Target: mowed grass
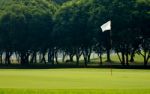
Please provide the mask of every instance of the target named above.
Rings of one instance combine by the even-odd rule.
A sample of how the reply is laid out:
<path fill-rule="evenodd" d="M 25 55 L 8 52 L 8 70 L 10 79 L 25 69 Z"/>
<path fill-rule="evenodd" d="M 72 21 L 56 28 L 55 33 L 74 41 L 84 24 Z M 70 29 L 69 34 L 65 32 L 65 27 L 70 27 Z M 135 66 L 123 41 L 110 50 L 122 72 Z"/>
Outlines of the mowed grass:
<path fill-rule="evenodd" d="M 0 72 L 0 94 L 150 94 L 150 70 L 120 69 L 114 69 L 112 70 L 113 72 L 111 77 L 110 69 L 90 69 L 84 68 L 86 69 L 1 69 Z"/>

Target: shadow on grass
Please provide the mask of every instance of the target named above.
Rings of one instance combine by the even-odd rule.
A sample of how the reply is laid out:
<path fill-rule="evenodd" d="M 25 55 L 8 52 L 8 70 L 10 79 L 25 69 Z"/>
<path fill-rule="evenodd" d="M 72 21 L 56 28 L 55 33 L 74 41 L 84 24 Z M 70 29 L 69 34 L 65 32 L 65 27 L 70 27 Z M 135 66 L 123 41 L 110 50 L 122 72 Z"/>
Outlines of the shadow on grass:
<path fill-rule="evenodd" d="M 13 64 L 8 65 L 4 64 L 0 64 L 0 69 L 62 69 L 63 67 L 63 69 L 67 68 L 65 69 L 70 68 L 106 68 L 121 69 L 150 69 L 150 65 L 146 66 L 137 64 L 136 66 L 136 64 L 127 66 L 124 66 L 117 64 L 112 63 L 112 64 L 109 63 L 104 65 L 94 64 L 87 64 L 89 65 L 85 67 L 84 65 L 80 65 L 78 66 L 74 64 L 54 64 L 56 65 L 48 64 L 29 64 L 27 65 Z"/>

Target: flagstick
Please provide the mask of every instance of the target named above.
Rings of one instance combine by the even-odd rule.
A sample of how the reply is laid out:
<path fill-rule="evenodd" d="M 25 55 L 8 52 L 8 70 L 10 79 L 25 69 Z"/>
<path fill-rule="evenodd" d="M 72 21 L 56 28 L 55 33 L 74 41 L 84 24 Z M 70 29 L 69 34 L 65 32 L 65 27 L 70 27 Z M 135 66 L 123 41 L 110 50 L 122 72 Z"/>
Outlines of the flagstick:
<path fill-rule="evenodd" d="M 109 47 L 108 45 L 109 49 L 109 53 L 112 53 L 110 52 L 111 50 L 112 43 L 111 38 L 111 28 L 110 31 L 108 33 L 108 38 L 109 36 L 108 41 L 108 43 Z M 112 64 L 111 60 L 109 61 L 108 62 L 110 69 L 110 74 L 112 77 Z M 109 65 L 109 63 L 110 63 L 110 64 Z"/>
<path fill-rule="evenodd" d="M 112 34 L 112 30 L 110 28 L 110 36 L 109 34 L 110 40 L 110 51 L 112 47 L 112 39 L 111 41 Z M 112 62 L 110 62 L 111 64 L 110 68 L 111 66 L 111 77 L 112 75 Z M 111 25 L 111 27 L 112 27 L 112 26 Z"/>
<path fill-rule="evenodd" d="M 108 45 L 110 46 L 109 49 L 109 54 L 110 56 L 111 45 L 112 47 L 112 42 L 111 38 L 112 34 L 110 33 L 112 33 L 111 28 L 112 27 L 111 24 L 111 20 L 107 22 L 101 26 L 102 32 L 104 32 L 108 30 L 110 30 L 109 33 L 108 38 L 109 36 L 108 41 Z M 110 63 L 110 67 L 111 77 L 112 75 L 112 62 L 108 61 Z M 110 58 L 109 57 L 109 59 L 110 59 Z"/>

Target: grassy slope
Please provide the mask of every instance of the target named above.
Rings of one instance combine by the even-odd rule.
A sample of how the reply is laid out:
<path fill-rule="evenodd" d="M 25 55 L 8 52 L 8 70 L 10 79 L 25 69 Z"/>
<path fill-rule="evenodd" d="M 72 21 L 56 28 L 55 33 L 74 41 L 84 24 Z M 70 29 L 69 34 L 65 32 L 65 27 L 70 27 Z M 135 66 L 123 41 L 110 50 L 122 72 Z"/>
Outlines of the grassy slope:
<path fill-rule="evenodd" d="M 54 94 L 60 93 L 61 94 L 65 94 L 66 92 L 70 94 L 77 94 L 75 93 L 80 92 L 83 94 L 87 94 L 90 92 L 94 94 L 97 92 L 101 94 L 102 93 L 113 94 L 124 92 L 123 94 L 136 94 L 140 92 L 144 94 L 149 94 L 150 92 L 150 70 L 127 70 L 113 69 L 113 76 L 110 75 L 110 69 L 56 69 L 36 70 L 22 70 L 24 69 L 18 70 L 9 70 L 3 69 L 5 70 L 0 70 L 0 93 L 8 94 L 10 92 L 14 92 L 10 94 L 17 94 L 21 93 L 30 94 L 39 93 L 44 91 L 45 94 L 47 94 L 50 92 L 54 92 Z M 57 89 L 61 89 L 62 90 L 57 90 Z M 89 90 L 84 90 L 84 89 L 88 89 Z"/>

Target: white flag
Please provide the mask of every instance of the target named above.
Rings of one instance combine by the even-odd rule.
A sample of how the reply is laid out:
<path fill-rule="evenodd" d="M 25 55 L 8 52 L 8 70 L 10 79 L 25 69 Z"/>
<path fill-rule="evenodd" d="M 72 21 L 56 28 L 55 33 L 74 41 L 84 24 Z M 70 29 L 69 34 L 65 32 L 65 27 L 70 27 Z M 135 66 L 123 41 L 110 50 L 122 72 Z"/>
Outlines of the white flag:
<path fill-rule="evenodd" d="M 108 30 L 111 30 L 111 21 L 109 21 L 107 22 L 101 26 L 102 32 L 104 32 Z"/>

